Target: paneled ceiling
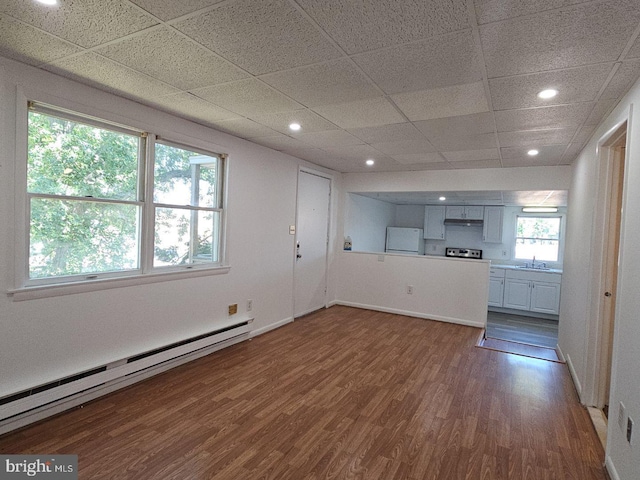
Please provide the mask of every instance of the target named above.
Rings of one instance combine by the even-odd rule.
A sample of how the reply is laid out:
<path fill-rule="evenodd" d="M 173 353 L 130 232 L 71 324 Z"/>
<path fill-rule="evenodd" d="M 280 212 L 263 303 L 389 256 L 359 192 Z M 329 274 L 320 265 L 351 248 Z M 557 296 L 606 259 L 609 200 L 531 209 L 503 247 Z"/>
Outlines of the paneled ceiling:
<path fill-rule="evenodd" d="M 567 207 L 568 191 L 561 191 L 453 191 L 429 192 L 361 192 L 356 194 L 398 205 L 492 205 L 515 206 L 544 206 Z"/>
<path fill-rule="evenodd" d="M 285 153 L 342 172 L 422 170 L 565 165 L 572 162 L 599 123 L 640 75 L 640 1 L 636 0 L 164 0 L 59 0 L 56 6 L 45 6 L 33 0 L 3 0 L 0 4 L 0 54 L 155 107 Z M 541 100 L 536 94 L 547 87 L 560 92 L 553 99 Z M 303 126 L 298 133 L 288 128 L 293 121 Z M 531 148 L 540 151 L 536 157 L 526 154 Z M 372 167 L 365 166 L 366 159 L 376 160 Z"/>

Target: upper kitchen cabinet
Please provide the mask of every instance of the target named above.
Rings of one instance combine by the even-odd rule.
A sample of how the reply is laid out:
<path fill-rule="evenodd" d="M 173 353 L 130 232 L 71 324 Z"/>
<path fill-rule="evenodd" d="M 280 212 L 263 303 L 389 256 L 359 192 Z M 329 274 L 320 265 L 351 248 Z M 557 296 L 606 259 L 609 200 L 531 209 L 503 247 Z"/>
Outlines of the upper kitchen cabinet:
<path fill-rule="evenodd" d="M 445 239 L 445 227 L 444 223 L 445 217 L 445 206 L 430 206 L 425 206 L 424 227 L 424 239 L 443 240 Z"/>
<path fill-rule="evenodd" d="M 477 220 L 482 220 L 484 215 L 484 207 L 480 206 L 446 206 L 446 219 L 454 219 Z"/>
<path fill-rule="evenodd" d="M 483 241 L 489 243 L 503 243 L 503 217 L 504 207 L 490 206 L 492 207 L 484 207 L 483 237 Z"/>

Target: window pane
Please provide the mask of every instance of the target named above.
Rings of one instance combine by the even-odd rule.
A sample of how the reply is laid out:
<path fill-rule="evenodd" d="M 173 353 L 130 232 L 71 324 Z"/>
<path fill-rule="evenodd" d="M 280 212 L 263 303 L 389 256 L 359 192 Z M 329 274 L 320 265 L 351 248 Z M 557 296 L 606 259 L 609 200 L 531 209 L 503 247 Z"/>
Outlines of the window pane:
<path fill-rule="evenodd" d="M 139 267 L 138 257 L 138 230 L 139 208 L 134 205 L 115 204 L 82 200 L 74 201 L 38 198 L 31 198 L 31 207 L 29 277 L 34 278 L 95 273 L 135 269 Z"/>
<path fill-rule="evenodd" d="M 174 265 L 186 265 L 196 263 L 214 263 L 219 261 L 219 250 L 218 245 L 220 218 L 219 212 L 174 208 L 168 208 L 156 207 L 155 226 L 154 267 Z"/>
<path fill-rule="evenodd" d="M 28 191 L 34 193 L 127 200 L 137 200 L 138 164 L 139 137 L 79 123 L 65 119 L 29 111 L 28 148 Z"/>
<path fill-rule="evenodd" d="M 154 202 L 159 203 L 177 205 L 187 205 L 214 208 L 219 208 L 217 185 L 218 159 L 214 156 L 209 156 L 172 146 L 156 143 L 154 175 Z"/>
<path fill-rule="evenodd" d="M 560 227 L 560 217 L 520 217 L 519 215 L 517 223 L 517 237 L 559 239 Z"/>
<path fill-rule="evenodd" d="M 515 254 L 516 258 L 531 260 L 535 257 L 536 261 L 547 261 L 554 262 L 558 261 L 558 256 L 559 242 L 555 240 L 525 239 L 516 239 L 516 245 Z"/>

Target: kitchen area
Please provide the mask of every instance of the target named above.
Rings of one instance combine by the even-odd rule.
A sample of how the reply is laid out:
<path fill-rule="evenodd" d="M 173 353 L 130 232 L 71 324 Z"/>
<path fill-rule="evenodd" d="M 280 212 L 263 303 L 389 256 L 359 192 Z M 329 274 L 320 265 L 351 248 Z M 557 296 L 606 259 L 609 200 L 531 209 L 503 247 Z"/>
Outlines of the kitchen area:
<path fill-rule="evenodd" d="M 352 249 L 344 253 L 377 254 L 378 262 L 397 256 L 425 258 L 445 262 L 424 264 L 425 275 L 429 275 L 436 264 L 445 271 L 461 262 L 465 265 L 484 264 L 487 272 L 470 285 L 468 278 L 450 279 L 445 293 L 451 300 L 460 302 L 460 293 L 474 289 L 484 282 L 485 297 L 476 296 L 475 303 L 481 302 L 488 336 L 511 341 L 552 348 L 556 346 L 562 275 L 562 251 L 566 221 L 566 191 L 490 192 L 423 192 L 348 194 L 344 233 Z"/>

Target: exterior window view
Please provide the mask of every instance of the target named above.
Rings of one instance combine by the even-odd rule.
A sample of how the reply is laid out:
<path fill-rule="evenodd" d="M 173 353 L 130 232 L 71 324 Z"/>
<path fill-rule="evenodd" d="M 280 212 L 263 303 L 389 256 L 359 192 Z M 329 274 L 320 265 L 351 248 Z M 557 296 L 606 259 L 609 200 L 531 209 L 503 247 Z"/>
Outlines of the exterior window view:
<path fill-rule="evenodd" d="M 640 0 L 120 0 L 116 1 L 4 0 L 0 10 L 0 479 L 41 477 L 101 480 L 356 480 L 640 480 L 640 257 L 633 252 L 640 224 Z"/>

